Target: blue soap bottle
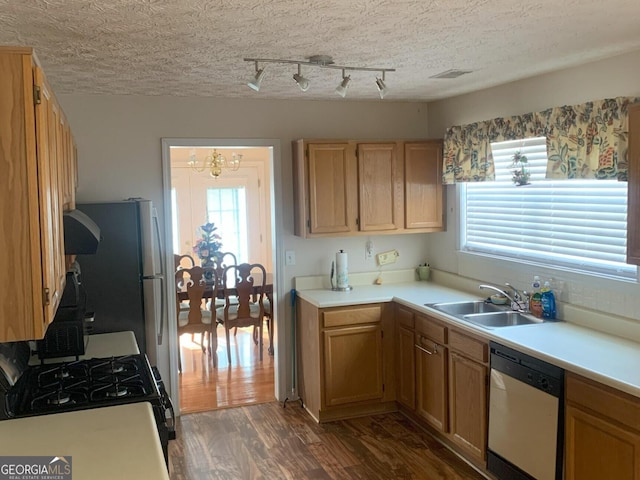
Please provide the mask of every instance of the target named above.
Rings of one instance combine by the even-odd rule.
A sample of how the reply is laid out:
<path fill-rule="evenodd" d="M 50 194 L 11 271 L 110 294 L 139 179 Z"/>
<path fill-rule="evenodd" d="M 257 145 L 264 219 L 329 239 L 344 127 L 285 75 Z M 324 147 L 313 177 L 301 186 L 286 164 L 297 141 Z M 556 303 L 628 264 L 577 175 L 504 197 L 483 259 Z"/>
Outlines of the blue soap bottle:
<path fill-rule="evenodd" d="M 556 318 L 556 308 L 555 297 L 553 292 L 548 281 L 545 281 L 543 288 L 541 290 L 542 318 L 552 320 Z"/>

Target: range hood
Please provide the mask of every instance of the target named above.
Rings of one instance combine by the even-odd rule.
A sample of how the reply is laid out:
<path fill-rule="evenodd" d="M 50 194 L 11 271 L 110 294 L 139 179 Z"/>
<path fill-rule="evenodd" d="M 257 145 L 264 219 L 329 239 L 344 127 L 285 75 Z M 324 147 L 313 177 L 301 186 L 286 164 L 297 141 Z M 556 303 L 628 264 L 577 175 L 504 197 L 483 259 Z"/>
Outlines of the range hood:
<path fill-rule="evenodd" d="M 100 229 L 92 219 L 80 210 L 74 209 L 64 213 L 63 221 L 64 233 L 64 247 L 66 255 L 89 254 L 96 254 L 98 246 L 101 239 Z"/>

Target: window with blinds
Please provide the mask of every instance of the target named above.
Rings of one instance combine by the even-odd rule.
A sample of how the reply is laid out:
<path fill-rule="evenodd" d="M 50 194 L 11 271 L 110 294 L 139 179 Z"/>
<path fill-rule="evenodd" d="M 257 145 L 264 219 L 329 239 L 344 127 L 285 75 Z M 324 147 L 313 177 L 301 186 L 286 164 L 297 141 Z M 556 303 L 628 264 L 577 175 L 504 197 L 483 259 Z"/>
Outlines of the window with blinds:
<path fill-rule="evenodd" d="M 545 137 L 531 139 L 503 142 L 491 144 L 496 174 L 496 182 L 465 183 L 461 187 L 461 249 L 465 251 L 534 262 L 540 264 L 625 278 L 636 278 L 636 267 L 626 264 L 627 183 L 614 180 L 545 180 L 547 158 Z M 517 186 L 512 181 L 512 156 L 518 151 L 527 156 L 530 173 L 529 185 Z"/>

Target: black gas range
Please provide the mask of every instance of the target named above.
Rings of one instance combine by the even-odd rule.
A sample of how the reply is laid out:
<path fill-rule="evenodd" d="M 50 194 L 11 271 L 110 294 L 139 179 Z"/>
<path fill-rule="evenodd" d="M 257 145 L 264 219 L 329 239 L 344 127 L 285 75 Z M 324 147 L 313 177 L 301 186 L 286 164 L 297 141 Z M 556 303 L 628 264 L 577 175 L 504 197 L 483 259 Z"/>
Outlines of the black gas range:
<path fill-rule="evenodd" d="M 168 440 L 175 438 L 174 410 L 157 369 L 150 366 L 145 354 L 130 355 L 106 358 L 93 358 L 66 362 L 43 364 L 28 366 L 16 375 L 17 380 L 12 386 L 4 379 L 1 390 L 4 395 L 4 402 L 0 414 L 0 419 L 17 418 L 112 406 L 137 402 L 149 402 L 152 406 L 166 462 L 168 458 Z"/>

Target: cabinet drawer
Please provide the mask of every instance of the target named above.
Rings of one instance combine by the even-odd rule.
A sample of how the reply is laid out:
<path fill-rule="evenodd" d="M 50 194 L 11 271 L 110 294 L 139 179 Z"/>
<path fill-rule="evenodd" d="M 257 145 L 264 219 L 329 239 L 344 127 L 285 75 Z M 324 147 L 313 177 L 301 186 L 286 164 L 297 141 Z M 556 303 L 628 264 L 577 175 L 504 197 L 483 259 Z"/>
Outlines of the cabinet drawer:
<path fill-rule="evenodd" d="M 420 315 L 415 315 L 415 325 L 416 333 L 423 335 L 433 340 L 442 344 L 447 344 L 447 329 L 445 325 L 435 321 L 428 317 Z"/>
<path fill-rule="evenodd" d="M 355 325 L 379 322 L 381 319 L 381 305 L 377 305 L 373 306 L 351 309 L 343 309 L 323 312 L 323 327 L 328 328 L 349 325 Z"/>
<path fill-rule="evenodd" d="M 640 431 L 640 399 L 606 386 L 576 375 L 571 374 L 567 374 L 566 379 L 566 395 L 567 401 L 581 405 L 610 418 L 638 431 Z"/>
<path fill-rule="evenodd" d="M 414 323 L 415 325 L 414 316 L 414 312 L 406 308 L 400 307 L 396 307 L 396 322 L 400 325 L 404 326 L 410 329 L 414 329 Z"/>
<path fill-rule="evenodd" d="M 450 349 L 454 350 L 469 358 L 485 363 L 488 361 L 488 346 L 486 342 L 475 338 L 470 337 L 455 330 L 451 329 L 448 335 Z"/>

